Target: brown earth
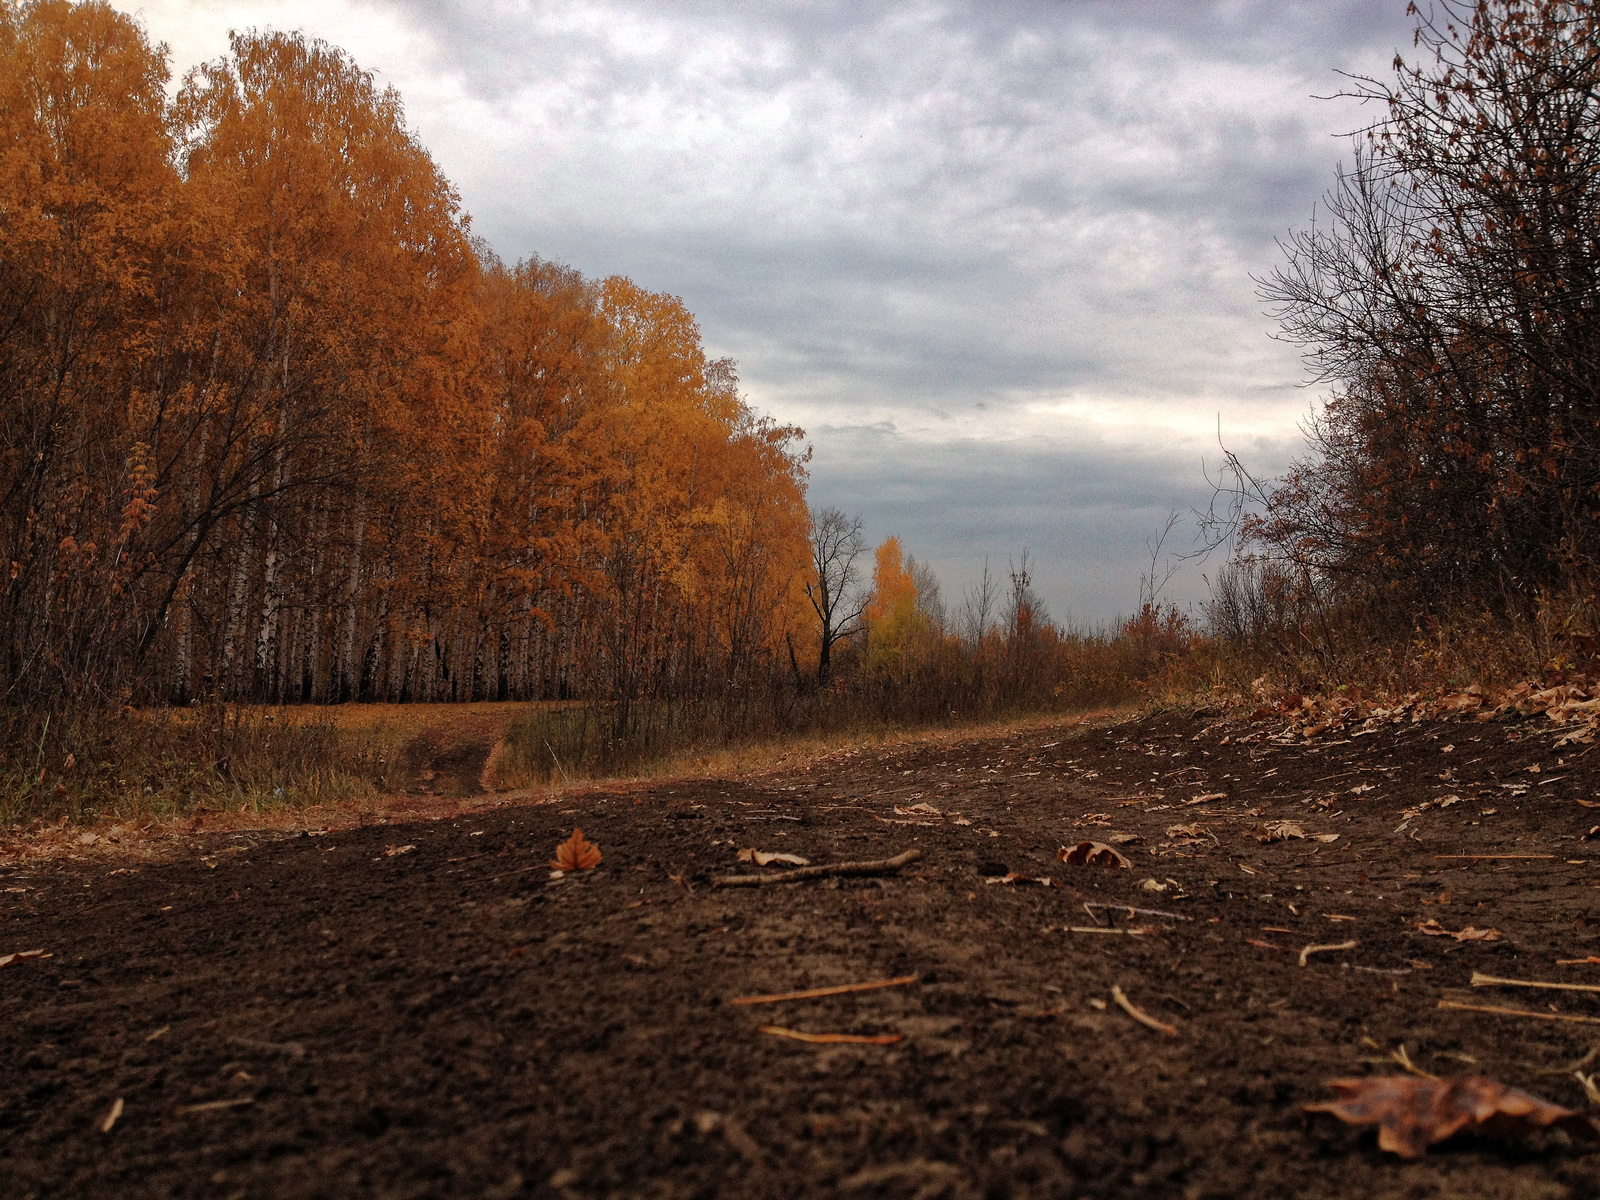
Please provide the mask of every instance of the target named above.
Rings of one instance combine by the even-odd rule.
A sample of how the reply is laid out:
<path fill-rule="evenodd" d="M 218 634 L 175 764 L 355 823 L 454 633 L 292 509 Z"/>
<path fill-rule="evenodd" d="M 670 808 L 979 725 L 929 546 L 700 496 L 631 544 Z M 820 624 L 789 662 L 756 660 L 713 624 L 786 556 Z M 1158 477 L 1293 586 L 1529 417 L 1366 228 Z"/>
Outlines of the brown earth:
<path fill-rule="evenodd" d="M 1043 728 L 842 753 L 764 776 L 605 788 L 425 822 L 299 833 L 196 834 L 161 842 L 155 856 L 16 861 L 0 870 L 0 952 L 50 951 L 0 970 L 0 1196 L 1083 1197 L 1587 1197 L 1600 1195 L 1600 1156 L 1584 1156 L 1561 1135 L 1514 1144 L 1458 1137 L 1412 1163 L 1376 1150 L 1373 1135 L 1300 1113 L 1331 1077 L 1396 1072 L 1395 1051 L 1428 1073 L 1478 1072 L 1584 1110 L 1580 1073 L 1597 1070 L 1600 1025 L 1439 1009 L 1441 1000 L 1600 1016 L 1600 999 L 1582 993 L 1469 987 L 1471 973 L 1600 984 L 1600 964 L 1557 964 L 1600 954 L 1599 849 L 1583 839 L 1600 818 L 1597 758 L 1541 721 L 1401 723 L 1355 739 L 1279 745 L 1243 722 L 1171 714 L 1113 725 Z M 712 886 L 746 846 L 831 862 L 923 851 L 899 876 L 733 889 Z M 913 974 L 916 984 L 823 999 L 736 1007 L 734 997 Z M 604 851 L 600 868 L 551 882 L 544 862 L 575 823 Z M 1058 845 L 1119 837 L 1133 870 L 1058 863 Z M 904 1035 L 893 1045 L 812 1045 L 762 1033 L 765 1023 L 814 1032 Z M 1338 840 L 1257 840 L 1256 830 L 1277 819 Z M 1430 917 L 1446 929 L 1496 929 L 1500 940 L 1463 942 L 1418 930 Z M 1113 985 L 1176 1036 L 1139 1025 L 1110 1001 Z M 1351 941 L 1356 947 L 1298 958 L 1301 946 Z M 1063 885 L 985 882 L 1012 871 Z M 1146 933 L 1071 932 L 1108 923 Z"/>

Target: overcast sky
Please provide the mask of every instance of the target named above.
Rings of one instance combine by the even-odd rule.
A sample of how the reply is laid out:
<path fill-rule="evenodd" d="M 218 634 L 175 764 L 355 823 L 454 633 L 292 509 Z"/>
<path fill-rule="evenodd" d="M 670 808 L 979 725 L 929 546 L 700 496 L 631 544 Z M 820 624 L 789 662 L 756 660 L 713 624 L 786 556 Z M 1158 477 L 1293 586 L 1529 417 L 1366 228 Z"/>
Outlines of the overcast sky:
<path fill-rule="evenodd" d="M 779 419 L 803 425 L 814 448 L 810 502 L 862 514 L 874 542 L 891 532 L 937 569 L 949 601 L 974 581 L 986 555 L 998 570 L 1028 546 L 1037 586 L 1055 616 L 1093 622 L 1134 607 L 1148 541 L 1171 511 L 1205 506 L 1218 433 L 1260 473 L 1279 472 L 1301 446 L 1300 425 L 1313 405 L 1295 349 L 1275 341 L 1253 281 L 1279 262 L 1275 239 L 1307 221 L 1363 115 L 1345 102 L 1314 99 L 1338 90 L 1337 70 L 1385 74 L 1396 49 L 1412 45 L 1404 0 L 1062 0 L 1056 3 L 530 2 L 526 0 L 117 1 L 171 48 L 175 73 L 225 52 L 229 28 L 299 29 L 337 44 L 403 94 L 411 124 L 460 191 L 477 231 L 508 262 L 535 255 L 681 296 L 699 319 L 710 354 L 736 358 L 750 401 Z M 1180 602 L 1204 595 L 1199 567 L 1170 586 Z"/>

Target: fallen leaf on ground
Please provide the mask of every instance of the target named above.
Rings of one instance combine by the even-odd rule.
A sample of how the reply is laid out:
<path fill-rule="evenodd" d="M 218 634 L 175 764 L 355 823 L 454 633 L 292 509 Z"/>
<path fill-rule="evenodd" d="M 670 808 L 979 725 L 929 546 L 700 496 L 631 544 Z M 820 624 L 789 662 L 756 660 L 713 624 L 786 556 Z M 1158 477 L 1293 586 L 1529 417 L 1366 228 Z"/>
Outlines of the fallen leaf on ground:
<path fill-rule="evenodd" d="M 1600 1126 L 1583 1114 L 1550 1103 L 1528 1093 L 1481 1076 L 1452 1079 L 1426 1079 L 1408 1076 L 1332 1079 L 1327 1085 L 1340 1094 L 1338 1099 L 1303 1106 L 1306 1112 L 1327 1112 L 1348 1125 L 1379 1125 L 1379 1147 L 1405 1158 L 1419 1158 L 1429 1145 L 1437 1144 L 1462 1131 L 1501 1137 L 1520 1137 L 1557 1127 L 1576 1139 L 1592 1143 L 1600 1142 Z"/>
<path fill-rule="evenodd" d="M 1305 840 L 1307 836 L 1299 826 L 1291 822 L 1285 821 L 1267 822 L 1256 835 L 1261 842 L 1295 839 Z"/>
<path fill-rule="evenodd" d="M 1166 835 L 1171 838 L 1180 837 L 1200 838 L 1205 836 L 1205 829 L 1198 823 L 1172 825 L 1165 830 Z"/>
<path fill-rule="evenodd" d="M 1111 846 L 1104 843 L 1089 841 L 1083 841 L 1072 847 L 1061 846 L 1058 850 L 1057 857 L 1059 861 L 1070 864 L 1101 865 L 1131 869 L 1132 862 Z"/>
<path fill-rule="evenodd" d="M 737 860 L 747 862 L 751 862 L 760 867 L 776 862 L 802 866 L 809 865 L 810 860 L 796 854 L 777 852 L 766 852 L 751 848 L 737 851 Z M 596 852 L 596 862 L 598 862 L 598 852 Z"/>
<path fill-rule="evenodd" d="M 384 850 L 384 857 L 393 857 L 403 855 L 411 852 L 416 849 L 415 845 L 405 845 L 401 846 L 391 845 Z"/>
<path fill-rule="evenodd" d="M 925 802 L 920 802 L 904 808 L 897 806 L 892 807 L 895 814 L 903 816 L 942 816 L 942 811 Z"/>
<path fill-rule="evenodd" d="M 555 859 L 551 860 L 549 865 L 554 869 L 565 872 L 595 868 L 603 859 L 596 845 L 583 839 L 581 828 L 575 828 L 571 837 L 558 846 Z"/>
<path fill-rule="evenodd" d="M 1141 835 L 1132 833 L 1115 833 L 1109 836 L 1108 841 L 1114 845 L 1123 845 L 1144 840 Z"/>
<path fill-rule="evenodd" d="M 1159 881 L 1153 877 L 1140 881 L 1139 887 L 1142 891 L 1163 892 L 1168 891 L 1168 885 Z"/>
<path fill-rule="evenodd" d="M 1436 919 L 1430 918 L 1416 924 L 1417 931 L 1429 936 L 1449 936 L 1460 942 L 1473 941 L 1496 941 L 1501 939 L 1500 931 L 1493 929 L 1477 929 L 1469 925 L 1456 933 L 1444 928 Z"/>
<path fill-rule="evenodd" d="M 0 969 L 16 962 L 26 961 L 30 959 L 52 957 L 43 950 L 32 950 L 12 953 L 0 956 Z"/>
<path fill-rule="evenodd" d="M 1227 798 L 1227 793 L 1210 793 L 1196 796 L 1187 801 L 1183 802 L 1185 806 L 1193 805 L 1215 800 L 1223 799 Z"/>

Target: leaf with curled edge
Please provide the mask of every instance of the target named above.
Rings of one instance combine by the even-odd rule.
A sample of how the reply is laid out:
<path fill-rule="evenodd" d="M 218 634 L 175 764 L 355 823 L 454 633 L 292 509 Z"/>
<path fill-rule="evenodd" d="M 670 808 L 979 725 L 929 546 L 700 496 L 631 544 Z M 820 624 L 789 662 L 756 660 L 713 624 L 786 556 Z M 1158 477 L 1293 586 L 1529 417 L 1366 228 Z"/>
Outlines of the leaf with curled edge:
<path fill-rule="evenodd" d="M 1562 1129 L 1575 1139 L 1600 1144 L 1600 1126 L 1588 1116 L 1556 1105 L 1483 1076 L 1437 1079 L 1406 1076 L 1331 1079 L 1326 1085 L 1340 1094 L 1337 1099 L 1305 1105 L 1303 1111 L 1329 1113 L 1350 1126 L 1378 1125 L 1378 1147 L 1407 1159 L 1420 1157 L 1427 1148 L 1462 1131 L 1512 1139 L 1551 1129 Z"/>
<path fill-rule="evenodd" d="M 558 846 L 555 858 L 550 861 L 550 866 L 556 870 L 566 872 L 594 868 L 603 860 L 598 847 L 584 839 L 580 828 L 575 828 L 571 837 Z"/>
<path fill-rule="evenodd" d="M 762 867 L 775 862 L 803 866 L 810 865 L 810 860 L 796 854 L 781 852 L 767 852 L 752 848 L 738 850 L 736 857 L 739 861 L 750 862 Z"/>
<path fill-rule="evenodd" d="M 1057 855 L 1058 861 L 1070 864 L 1097 865 L 1131 869 L 1132 865 L 1131 861 L 1110 845 L 1093 841 L 1083 841 L 1072 847 L 1060 846 Z"/>
<path fill-rule="evenodd" d="M 1494 928 L 1480 929 L 1468 926 L 1454 933 L 1443 926 L 1434 918 L 1429 918 L 1416 924 L 1415 929 L 1424 935 L 1451 937 L 1459 942 L 1474 941 L 1497 941 L 1501 939 L 1501 933 Z"/>

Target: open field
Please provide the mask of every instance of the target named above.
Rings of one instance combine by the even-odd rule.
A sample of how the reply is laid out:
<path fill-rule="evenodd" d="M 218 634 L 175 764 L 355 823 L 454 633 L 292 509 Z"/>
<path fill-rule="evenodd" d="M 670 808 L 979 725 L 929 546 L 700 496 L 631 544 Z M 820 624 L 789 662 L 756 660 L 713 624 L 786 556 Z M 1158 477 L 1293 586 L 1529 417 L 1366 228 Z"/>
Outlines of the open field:
<path fill-rule="evenodd" d="M 1470 987 L 1471 974 L 1597 984 L 1600 954 L 1589 831 L 1600 780 L 1587 750 L 1557 751 L 1547 722 L 1394 723 L 1360 739 L 1281 744 L 1241 723 L 1171 714 L 1132 720 L 1047 724 L 859 747 L 740 777 L 685 777 L 573 789 L 543 804 L 433 798 L 435 820 L 310 830 L 197 833 L 81 857 L 15 860 L 0 872 L 4 952 L 45 949 L 0 973 L 0 1047 L 13 1067 L 0 1084 L 0 1191 L 6 1195 L 785 1196 L 1581 1197 L 1600 1193 L 1600 1165 L 1558 1136 L 1517 1145 L 1457 1138 L 1413 1163 L 1376 1150 L 1372 1135 L 1300 1114 L 1334 1076 L 1397 1072 L 1396 1051 L 1427 1073 L 1479 1072 L 1581 1110 L 1597 1025 L 1439 1008 L 1441 1000 L 1576 1017 L 1600 1015 L 1593 995 Z M 832 862 L 923 851 L 900 875 L 729 889 L 712 885 L 750 847 Z M 544 862 L 575 824 L 603 850 L 600 868 L 551 882 Z M 912 975 L 915 983 L 834 997 L 744 1007 L 733 998 Z M 1133 869 L 1062 864 L 1057 846 L 1116 836 Z M 764 1024 L 810 1032 L 900 1036 L 893 1044 L 809 1044 L 760 1032 Z M 1338 840 L 1258 841 L 1263 824 L 1280 819 Z M 1448 930 L 1495 929 L 1497 940 L 1459 941 L 1417 928 L 1431 919 Z M 1113 1002 L 1112 986 L 1175 1035 L 1139 1025 Z M 984 882 L 1009 873 L 1051 878 L 1059 886 Z M 1298 959 L 1306 944 L 1354 944 Z"/>

